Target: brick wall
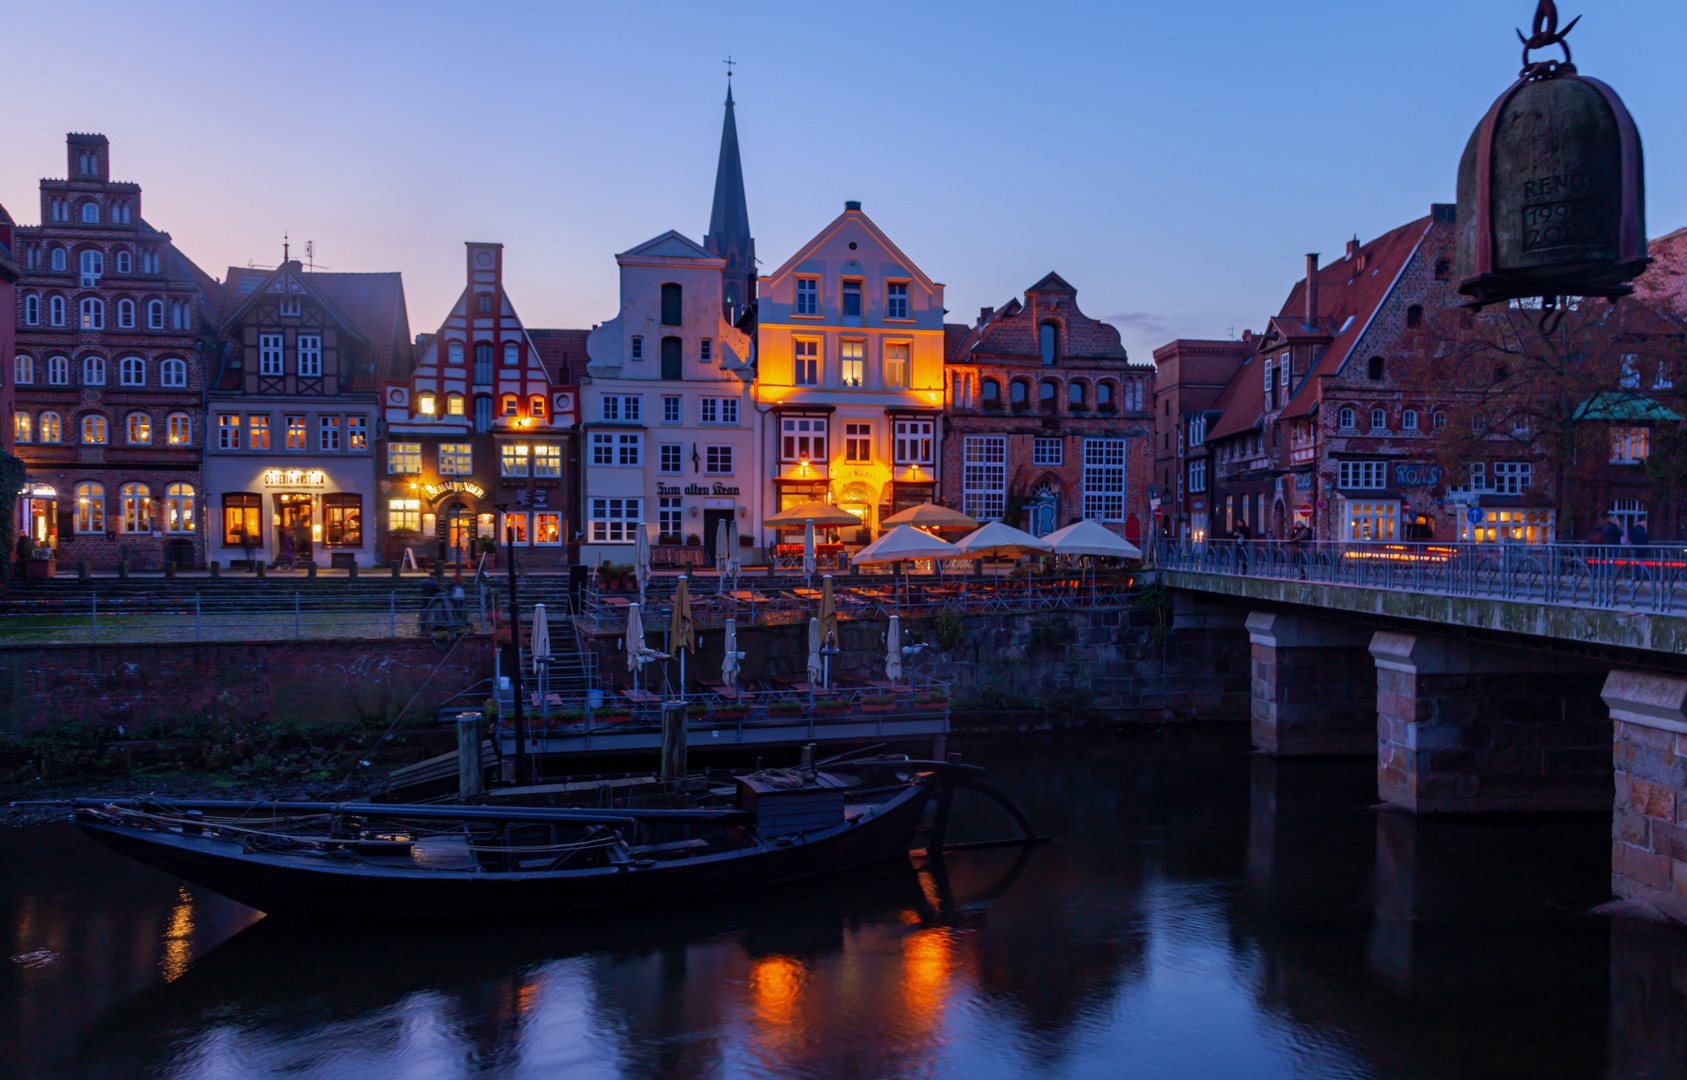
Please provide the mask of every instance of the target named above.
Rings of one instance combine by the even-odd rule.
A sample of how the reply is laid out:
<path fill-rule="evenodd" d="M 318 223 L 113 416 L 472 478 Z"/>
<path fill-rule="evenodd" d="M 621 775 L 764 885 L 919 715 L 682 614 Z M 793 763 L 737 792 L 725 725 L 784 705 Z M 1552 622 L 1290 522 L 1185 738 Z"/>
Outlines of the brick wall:
<path fill-rule="evenodd" d="M 1616 786 L 1612 856 L 1613 890 L 1624 897 L 1637 897 L 1652 889 L 1672 894 L 1687 906 L 1687 734 L 1618 720 L 1615 724 L 1614 759 Z"/>
<path fill-rule="evenodd" d="M 308 641 L 203 644 L 50 646 L 0 649 L 0 731 L 15 733 L 64 722 L 122 725 L 180 721 L 193 717 L 296 721 L 308 725 L 390 721 L 418 689 L 423 690 L 408 716 L 427 715 L 446 698 L 491 674 L 492 648 L 487 635 L 465 637 L 449 655 L 426 640 Z"/>

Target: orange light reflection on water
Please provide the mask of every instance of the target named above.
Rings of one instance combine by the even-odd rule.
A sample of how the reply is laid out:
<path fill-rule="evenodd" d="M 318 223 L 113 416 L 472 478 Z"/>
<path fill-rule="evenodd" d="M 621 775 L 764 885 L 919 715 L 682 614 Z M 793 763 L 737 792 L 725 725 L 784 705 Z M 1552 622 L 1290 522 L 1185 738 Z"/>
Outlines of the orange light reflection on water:
<path fill-rule="evenodd" d="M 173 981 L 185 973 L 191 960 L 194 924 L 193 897 L 184 885 L 178 889 L 178 902 L 171 912 L 169 926 L 166 932 L 164 954 L 160 963 L 161 972 L 166 982 Z"/>
<path fill-rule="evenodd" d="M 916 1029 L 933 1029 L 946 1003 L 952 965 L 952 946 L 947 932 L 940 929 L 932 929 L 910 934 L 904 945 L 903 980 L 903 995 L 910 1026 Z"/>

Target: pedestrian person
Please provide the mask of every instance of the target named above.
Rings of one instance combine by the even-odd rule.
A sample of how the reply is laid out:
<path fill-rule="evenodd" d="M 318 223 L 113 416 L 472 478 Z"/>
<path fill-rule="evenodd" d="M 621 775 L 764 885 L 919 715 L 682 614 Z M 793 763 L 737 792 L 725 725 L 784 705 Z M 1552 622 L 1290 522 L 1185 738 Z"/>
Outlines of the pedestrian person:
<path fill-rule="evenodd" d="M 34 543 L 33 539 L 26 530 L 18 539 L 15 551 L 17 562 L 16 576 L 20 582 L 26 580 L 28 561 L 33 558 Z"/>
<path fill-rule="evenodd" d="M 1621 546 L 1624 530 L 1615 514 L 1608 514 L 1602 532 L 1600 542 L 1607 547 L 1616 547 Z"/>
<path fill-rule="evenodd" d="M 1634 562 L 1638 575 L 1650 580 L 1650 573 L 1647 560 L 1650 555 L 1649 544 L 1649 533 L 1646 517 L 1638 517 L 1630 528 L 1629 533 L 1630 543 L 1634 550 Z"/>
<path fill-rule="evenodd" d="M 237 529 L 237 538 L 242 551 L 242 556 L 248 569 L 255 571 L 255 565 L 252 560 L 253 544 L 253 539 L 247 528 L 243 525 Z"/>

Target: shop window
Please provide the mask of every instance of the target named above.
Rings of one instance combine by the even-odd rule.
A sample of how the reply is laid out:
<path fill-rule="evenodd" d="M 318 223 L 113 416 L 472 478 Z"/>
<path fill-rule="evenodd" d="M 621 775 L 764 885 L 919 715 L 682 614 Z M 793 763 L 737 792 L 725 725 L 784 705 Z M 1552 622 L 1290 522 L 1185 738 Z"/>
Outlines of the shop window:
<path fill-rule="evenodd" d="M 1347 539 L 1351 541 L 1376 541 L 1391 542 L 1396 539 L 1399 514 L 1399 502 L 1352 501 L 1347 503 Z"/>
<path fill-rule="evenodd" d="M 223 543 L 225 547 L 237 547 L 245 544 L 263 546 L 262 497 L 256 493 L 230 492 L 222 495 L 223 517 Z"/>
<path fill-rule="evenodd" d="M 324 544 L 329 547 L 358 547 L 362 546 L 361 523 L 361 493 L 330 493 L 323 496 L 324 525 Z"/>
<path fill-rule="evenodd" d="M 164 500 L 165 531 L 174 534 L 190 534 L 196 531 L 196 492 L 193 485 L 185 483 L 174 483 L 167 486 Z"/>
<path fill-rule="evenodd" d="M 413 532 L 421 530 L 421 520 L 420 499 L 390 499 L 389 504 L 389 531 L 409 530 Z"/>
<path fill-rule="evenodd" d="M 560 545 L 562 541 L 561 520 L 560 514 L 555 512 L 535 512 L 533 516 L 533 545 L 552 546 Z"/>
<path fill-rule="evenodd" d="M 250 415 L 248 419 L 248 440 L 250 448 L 256 450 L 270 450 L 269 423 L 269 417 L 265 415 Z"/>
<path fill-rule="evenodd" d="M 528 526 L 529 522 L 529 516 L 526 512 L 504 513 L 502 535 L 507 546 L 528 546 L 529 542 Z"/>

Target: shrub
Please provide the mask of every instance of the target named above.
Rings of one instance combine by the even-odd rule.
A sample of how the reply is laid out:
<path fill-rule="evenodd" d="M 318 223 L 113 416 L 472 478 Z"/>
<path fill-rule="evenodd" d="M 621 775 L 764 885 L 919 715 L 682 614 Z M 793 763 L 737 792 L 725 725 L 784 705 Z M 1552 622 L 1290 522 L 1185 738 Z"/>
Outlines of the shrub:
<path fill-rule="evenodd" d="M 946 609 L 939 613 L 935 621 L 934 634 L 939 645 L 946 650 L 951 650 L 960 646 L 964 638 L 965 627 L 963 618 L 957 613 Z"/>

